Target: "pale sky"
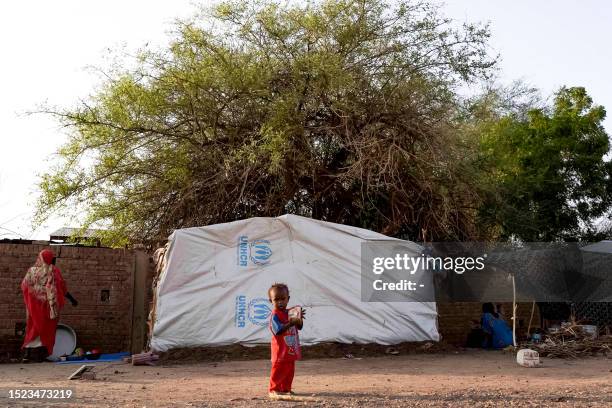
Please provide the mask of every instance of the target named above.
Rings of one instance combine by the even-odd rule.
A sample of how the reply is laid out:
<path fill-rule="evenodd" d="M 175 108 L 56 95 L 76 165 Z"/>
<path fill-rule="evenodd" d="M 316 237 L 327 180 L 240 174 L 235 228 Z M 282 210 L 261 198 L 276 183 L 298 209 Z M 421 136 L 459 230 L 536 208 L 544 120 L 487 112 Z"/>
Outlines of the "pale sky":
<path fill-rule="evenodd" d="M 109 62 L 110 50 L 135 50 L 147 43 L 153 47 L 164 44 L 176 18 L 190 16 L 194 10 L 191 0 L 154 1 L 136 0 L 61 0 L 49 1 L 20 0 L 0 3 L 0 54 L 3 62 L 0 66 L 0 123 L 2 127 L 0 154 L 0 239 L 20 236 L 32 239 L 48 239 L 49 233 L 68 224 L 65 220 L 53 219 L 36 231 L 32 231 L 31 220 L 36 194 L 37 175 L 45 171 L 53 154 L 67 137 L 54 119 L 41 115 L 29 116 L 23 112 L 34 110 L 43 102 L 66 107 L 73 106 L 94 91 L 100 79 L 87 66 L 105 66 Z M 490 21 L 493 35 L 490 44 L 495 51 L 501 54 L 501 79 L 508 83 L 515 79 L 521 79 L 542 90 L 545 97 L 561 86 L 585 86 L 596 103 L 606 106 L 612 116 L 612 81 L 609 74 L 612 60 L 609 42 L 612 38 L 612 4 L 604 0 L 534 0 L 446 0 L 445 15 L 460 21 Z M 608 132 L 612 132 L 612 118 L 607 118 L 606 125 Z"/>

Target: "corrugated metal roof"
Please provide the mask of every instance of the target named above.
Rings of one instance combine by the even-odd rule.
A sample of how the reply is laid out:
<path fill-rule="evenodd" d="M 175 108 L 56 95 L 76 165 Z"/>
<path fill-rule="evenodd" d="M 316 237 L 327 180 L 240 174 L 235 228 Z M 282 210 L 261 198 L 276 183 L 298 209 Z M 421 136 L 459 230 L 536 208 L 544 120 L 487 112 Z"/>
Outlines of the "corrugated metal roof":
<path fill-rule="evenodd" d="M 64 227 L 59 229 L 55 231 L 50 234 L 50 239 L 54 239 L 69 238 L 75 235 L 81 229 L 77 228 Z M 92 238 L 96 237 L 97 233 L 102 230 L 96 229 L 88 229 L 80 233 L 78 233 L 77 237 L 82 238 Z"/>

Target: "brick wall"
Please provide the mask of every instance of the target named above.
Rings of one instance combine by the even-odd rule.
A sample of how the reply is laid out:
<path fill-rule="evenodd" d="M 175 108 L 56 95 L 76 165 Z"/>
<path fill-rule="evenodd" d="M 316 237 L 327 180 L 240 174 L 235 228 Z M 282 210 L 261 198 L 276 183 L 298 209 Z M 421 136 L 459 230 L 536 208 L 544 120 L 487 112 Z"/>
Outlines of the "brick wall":
<path fill-rule="evenodd" d="M 482 312 L 482 304 L 471 302 L 456 302 L 452 303 L 438 303 L 438 315 L 439 331 L 443 340 L 451 344 L 464 345 L 472 325 L 471 321 L 476 319 L 479 323 Z M 517 336 L 521 336 L 526 333 L 531 313 L 532 303 L 518 303 L 517 316 Z M 512 302 L 508 303 L 502 303 L 506 320 L 511 326 L 512 306 Z M 532 327 L 539 327 L 540 323 L 540 318 L 538 308 L 536 305 L 534 312 Z"/>
<path fill-rule="evenodd" d="M 57 265 L 61 270 L 70 292 L 80 303 L 74 308 L 68 301 L 62 312 L 60 321 L 72 327 L 77 333 L 78 345 L 87 349 L 97 347 L 106 352 L 129 351 L 140 351 L 142 344 L 131 345 L 133 327 L 134 275 L 137 262 L 137 252 L 129 250 L 67 246 L 52 248 L 58 257 Z M 20 288 L 20 283 L 26 271 L 34 262 L 39 252 L 48 246 L 38 245 L 0 243 L 0 288 L 2 292 L 0 299 L 0 360 L 5 359 L 8 353 L 12 357 L 17 357 L 24 335 L 15 331 L 25 325 L 25 309 Z M 471 320 L 480 320 L 481 303 L 438 303 L 439 327 L 443 340 L 453 344 L 464 344 L 471 327 Z M 144 304 L 135 306 L 145 310 L 140 313 L 145 319 L 135 319 L 137 325 L 144 326 L 152 296 L 151 286 L 154 266 L 148 258 L 141 267 L 147 268 L 144 288 L 135 288 L 144 292 Z M 518 334 L 525 333 L 531 310 L 531 303 L 519 303 L 518 316 Z M 539 327 L 540 317 L 536 306 L 533 322 L 534 327 Z M 507 315 L 511 315 L 511 303 L 503 303 Z M 103 300 L 102 291 L 108 291 L 108 300 Z"/>
<path fill-rule="evenodd" d="M 51 248 L 58 258 L 56 264 L 60 269 L 70 292 L 80 303 L 76 308 L 67 301 L 59 321 L 72 327 L 77 334 L 78 345 L 86 349 L 97 347 L 106 352 L 126 351 L 130 349 L 132 322 L 132 303 L 134 288 L 135 252 L 128 250 L 86 247 L 55 246 Z M 34 263 L 39 252 L 48 247 L 41 245 L 13 244 L 0 244 L 0 284 L 3 294 L 0 298 L 0 358 L 10 353 L 13 357 L 21 346 L 22 334 L 16 334 L 16 326 L 25 324 L 25 309 L 20 288 L 20 283 L 27 269 Z"/>

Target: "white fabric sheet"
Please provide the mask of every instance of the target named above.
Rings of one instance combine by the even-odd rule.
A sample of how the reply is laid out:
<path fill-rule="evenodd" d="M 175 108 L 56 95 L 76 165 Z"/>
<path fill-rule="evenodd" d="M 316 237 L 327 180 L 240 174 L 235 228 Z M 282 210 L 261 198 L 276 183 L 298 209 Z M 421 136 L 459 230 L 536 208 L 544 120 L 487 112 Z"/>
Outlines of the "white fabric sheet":
<path fill-rule="evenodd" d="M 171 348 L 236 344 L 250 345 L 269 343 L 268 319 L 270 304 L 267 298 L 267 290 L 273 282 L 285 282 L 290 288 L 290 305 L 301 305 L 307 309 L 305 324 L 300 336 L 302 345 L 324 342 L 396 344 L 405 341 L 438 340 L 436 303 L 403 302 L 377 303 L 361 301 L 361 243 L 370 240 L 396 240 L 365 229 L 314 220 L 294 215 L 285 215 L 277 218 L 255 218 L 222 224 L 177 230 L 170 236 L 165 262 L 156 291 L 156 315 L 151 345 L 155 351 L 165 351 Z M 418 255 L 420 246 L 402 240 Z"/>

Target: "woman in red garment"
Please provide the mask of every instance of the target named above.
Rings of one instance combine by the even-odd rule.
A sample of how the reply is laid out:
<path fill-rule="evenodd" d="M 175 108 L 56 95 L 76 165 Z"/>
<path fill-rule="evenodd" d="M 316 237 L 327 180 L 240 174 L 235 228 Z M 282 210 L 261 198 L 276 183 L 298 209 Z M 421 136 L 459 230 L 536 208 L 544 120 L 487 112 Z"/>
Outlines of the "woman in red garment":
<path fill-rule="evenodd" d="M 59 319 L 59 314 L 65 302 L 64 298 L 67 294 L 66 284 L 59 270 L 54 264 L 54 255 L 51 250 L 45 249 L 39 254 L 35 264 L 29 268 L 21 284 L 27 315 L 26 335 L 22 347 L 25 351 L 24 362 L 28 362 L 32 349 L 41 350 L 44 357 L 52 353 L 55 342 L 56 330 Z M 75 303 L 70 295 L 70 300 Z"/>

